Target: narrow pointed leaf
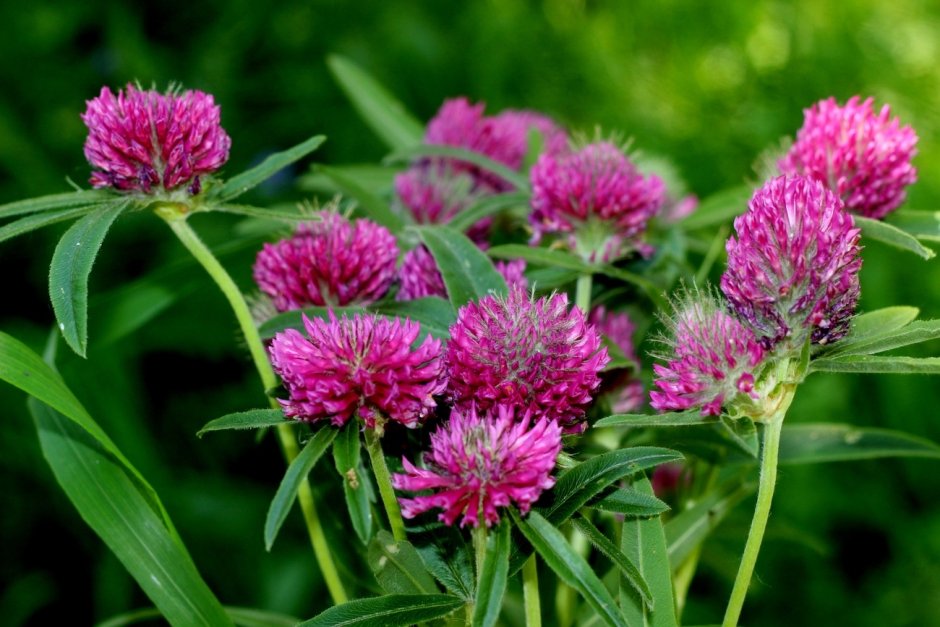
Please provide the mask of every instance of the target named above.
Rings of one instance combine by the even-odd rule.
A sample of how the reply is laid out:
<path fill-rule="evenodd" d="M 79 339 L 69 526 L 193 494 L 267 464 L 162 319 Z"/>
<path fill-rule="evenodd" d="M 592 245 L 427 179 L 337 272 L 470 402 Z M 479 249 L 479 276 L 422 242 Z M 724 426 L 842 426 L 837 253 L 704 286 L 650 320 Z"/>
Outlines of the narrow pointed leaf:
<path fill-rule="evenodd" d="M 516 525 L 546 563 L 558 576 L 561 580 L 579 592 L 583 597 L 597 612 L 599 617 L 605 624 L 617 627 L 626 627 L 629 623 L 620 612 L 615 601 L 606 588 L 582 556 L 573 549 L 561 532 L 537 512 L 533 511 L 523 521 L 514 510 L 512 514 Z"/>
<path fill-rule="evenodd" d="M 474 165 L 499 177 L 520 191 L 529 191 L 529 181 L 527 176 L 510 168 L 503 164 L 489 158 L 483 154 L 466 149 L 443 145 L 419 144 L 406 149 L 400 150 L 385 158 L 386 163 L 394 163 L 409 162 L 428 157 L 445 157 Z"/>
<path fill-rule="evenodd" d="M 90 213 L 98 207 L 97 205 L 89 205 L 81 207 L 40 213 L 23 217 L 8 223 L 0 227 L 0 243 L 7 240 L 40 228 L 79 217 Z"/>
<path fill-rule="evenodd" d="M 661 414 L 616 414 L 601 419 L 593 424 L 593 428 L 614 427 L 657 427 L 690 426 L 717 422 L 717 418 L 702 416 L 700 410 L 691 410 L 682 412 L 673 412 Z"/>
<path fill-rule="evenodd" d="M 357 314 L 367 313 L 364 308 L 355 306 L 343 307 L 331 307 L 333 308 L 311 306 L 301 309 L 288 311 L 275 315 L 259 325 L 258 330 L 262 339 L 272 339 L 276 334 L 288 329 L 295 329 L 304 333 L 303 315 L 309 318 L 317 317 L 328 320 L 330 309 L 339 318 L 345 315 L 351 317 Z"/>
<path fill-rule="evenodd" d="M 85 356 L 87 345 L 87 325 L 88 281 L 92 266 L 107 233 L 114 221 L 129 205 L 129 201 L 120 201 L 103 205 L 74 224 L 63 236 L 57 245 L 51 261 L 49 285 L 50 296 L 59 328 L 70 347 L 79 355 Z"/>
<path fill-rule="evenodd" d="M 282 169 L 315 151 L 326 140 L 325 136 L 317 135 L 287 150 L 270 155 L 258 165 L 227 180 L 218 190 L 215 194 L 215 198 L 222 202 L 226 202 L 239 196 L 260 184 Z"/>
<path fill-rule="evenodd" d="M 487 252 L 493 258 L 510 260 L 515 259 L 523 259 L 529 263 L 536 265 L 569 269 L 581 273 L 592 273 L 596 271 L 595 267 L 573 254 L 560 250 L 556 250 L 519 244 L 505 244 L 491 247 Z"/>
<path fill-rule="evenodd" d="M 924 246 L 917 238 L 895 226 L 882 221 L 854 215 L 855 224 L 861 229 L 863 237 L 881 242 L 902 250 L 913 253 L 926 260 L 933 258 L 936 254 L 933 250 Z"/>
<path fill-rule="evenodd" d="M 743 482 L 740 477 L 734 477 L 717 486 L 706 494 L 692 507 L 683 511 L 669 521 L 665 526 L 665 534 L 668 550 L 669 561 L 672 569 L 676 570 L 688 557 L 724 519 L 731 510 L 743 499 L 755 491 L 756 485 L 753 481 Z"/>
<path fill-rule="evenodd" d="M 907 306 L 892 306 L 864 313 L 853 318 L 850 333 L 844 340 L 861 340 L 891 332 L 900 329 L 915 320 L 920 312 L 919 308 Z M 839 346 L 840 341 L 833 346 Z"/>
<path fill-rule="evenodd" d="M 401 102 L 396 99 L 375 79 L 350 60 L 340 55 L 330 55 L 327 60 L 328 67 L 342 89 L 364 121 L 391 150 L 404 149 L 419 144 L 424 132 L 423 126 L 404 108 Z"/>
<path fill-rule="evenodd" d="M 300 620 L 294 617 L 270 611 L 251 608 L 224 606 L 224 610 L 231 620 L 239 627 L 294 627 Z M 155 608 L 145 608 L 131 611 L 115 616 L 97 624 L 96 627 L 121 627 L 155 619 L 162 618 L 159 610 Z"/>
<path fill-rule="evenodd" d="M 270 551 L 274 541 L 296 498 L 298 487 L 333 441 L 339 431 L 328 424 L 320 428 L 290 465 L 271 503 L 265 522 L 264 533 L 266 550 Z"/>
<path fill-rule="evenodd" d="M 216 598 L 204 582 L 188 554 L 150 505 L 134 479 L 123 465 L 102 444 L 52 408 L 34 399 L 30 399 L 29 406 L 38 430 L 42 451 L 57 480 L 84 520 L 110 548 L 170 624 L 183 626 L 194 625 L 233 625 Z"/>
<path fill-rule="evenodd" d="M 345 164 L 343 165 L 331 165 L 332 170 L 339 172 L 347 178 L 354 181 L 365 189 L 376 195 L 380 195 L 393 188 L 395 176 L 399 169 L 373 164 Z M 298 183 L 300 190 L 328 195 L 334 195 L 342 192 L 335 182 L 321 172 L 314 166 L 311 172 L 299 179 Z"/>
<path fill-rule="evenodd" d="M 0 219 L 21 215 L 43 212 L 59 209 L 66 209 L 91 205 L 107 201 L 115 197 L 112 193 L 100 190 L 82 190 L 26 199 L 6 204 L 0 205 Z"/>
<path fill-rule="evenodd" d="M 844 344 L 842 340 L 835 344 L 833 350 L 826 353 L 826 357 L 832 357 L 852 355 L 869 355 L 940 338 L 940 320 L 913 321 L 912 323 L 895 330 L 871 335 L 866 338 L 843 338 L 849 341 Z"/>
<path fill-rule="evenodd" d="M 212 210 L 217 211 L 267 220 L 290 223 L 291 224 L 312 220 L 308 212 L 301 211 L 295 211 L 258 207 L 240 204 L 224 204 L 214 206 Z"/>
<path fill-rule="evenodd" d="M 910 209 L 900 209 L 893 212 L 886 218 L 887 222 L 920 239 L 933 242 L 940 242 L 940 211 L 934 211 Z"/>
<path fill-rule="evenodd" d="M 605 555 L 620 571 L 621 575 L 638 594 L 649 609 L 653 609 L 653 597 L 648 585 L 639 570 L 622 551 L 593 524 L 587 519 L 581 516 L 577 516 L 571 521 L 601 553 Z"/>
<path fill-rule="evenodd" d="M 646 627 L 676 627 L 678 623 L 675 611 L 672 580 L 667 554 L 665 535 L 660 517 L 647 519 L 628 520 L 623 523 L 621 542 L 621 551 L 638 569 L 649 588 L 654 604 L 652 609 L 648 608 L 642 597 L 624 577 L 620 580 L 620 604 L 624 615 L 630 625 Z M 654 494 L 648 480 L 644 477 L 634 483 L 633 488 L 648 495 Z"/>
<path fill-rule="evenodd" d="M 343 486 L 346 505 L 350 521 L 357 536 L 363 545 L 367 545 L 372 538 L 373 524 L 371 489 L 369 476 L 360 463 L 345 474 Z"/>
<path fill-rule="evenodd" d="M 349 420 L 346 425 L 339 430 L 339 433 L 333 443 L 333 450 L 334 464 L 341 477 L 345 477 L 349 471 L 355 469 L 361 458 L 361 444 L 359 434 L 359 421 Z"/>
<path fill-rule="evenodd" d="M 295 423 L 287 419 L 281 409 L 257 409 L 229 414 L 213 420 L 208 423 L 196 433 L 199 438 L 206 433 L 214 431 L 262 428 L 286 423 L 293 424 Z"/>
<path fill-rule="evenodd" d="M 483 197 L 470 206 L 456 214 L 447 224 L 451 227 L 462 232 L 475 224 L 481 219 L 495 214 L 507 209 L 519 206 L 528 206 L 530 195 L 524 192 L 511 192 Z"/>
<path fill-rule="evenodd" d="M 810 364 L 809 372 L 879 373 L 892 374 L 940 374 L 940 358 L 936 357 L 922 358 L 895 356 L 847 355 L 838 357 L 815 359 Z"/>
<path fill-rule="evenodd" d="M 475 581 L 472 563 L 473 559 L 472 548 L 461 533 L 453 528 L 440 525 L 417 536 L 412 535 L 419 554 L 428 571 L 451 593 L 469 602 L 473 600 L 475 593 Z"/>
<path fill-rule="evenodd" d="M 496 624 L 500 611 L 507 584 L 509 565 L 510 541 L 510 524 L 505 520 L 494 532 L 490 533 L 487 539 L 485 555 L 477 589 L 472 620 L 474 627 L 491 627 Z"/>
<path fill-rule="evenodd" d="M 367 555 L 367 560 L 372 571 L 383 590 L 390 594 L 436 594 L 438 589 L 431 576 L 426 569 L 418 553 L 412 544 L 407 541 L 398 542 L 387 530 L 380 530 L 369 544 Z"/>
<path fill-rule="evenodd" d="M 549 506 L 538 509 L 548 520 L 560 525 L 591 499 L 613 483 L 625 477 L 666 462 L 681 460 L 683 455 L 672 450 L 654 447 L 635 447 L 610 452 L 594 457 L 580 464 L 560 477 L 551 493 L 554 498 Z"/>
<path fill-rule="evenodd" d="M 915 457 L 940 459 L 940 446 L 926 439 L 899 431 L 875 428 L 857 427 L 846 424 L 818 423 L 785 425 L 782 431 L 779 462 L 783 464 L 801 464 L 869 459 L 888 457 Z"/>
<path fill-rule="evenodd" d="M 354 600 L 331 608 L 310 620 L 300 623 L 297 627 L 396 627 L 410 625 L 446 616 L 464 604 L 462 599 L 450 595 L 434 594 L 396 594 L 372 598 Z"/>
<path fill-rule="evenodd" d="M 604 493 L 589 502 L 584 506 L 602 511 L 618 513 L 630 518 L 645 518 L 657 516 L 671 509 L 667 504 L 654 496 L 648 495 L 629 488 L 619 488 L 609 493 Z"/>
<path fill-rule="evenodd" d="M 507 291 L 505 279 L 501 276 L 487 256 L 470 240 L 464 235 L 446 226 L 423 226 L 416 229 L 433 256 L 441 273 L 449 298 L 455 310 L 472 300 L 477 300 L 490 294 L 506 295 Z"/>
<path fill-rule="evenodd" d="M 406 224 L 401 216 L 392 211 L 389 203 L 364 187 L 340 170 L 317 164 L 317 171 L 328 177 L 345 196 L 355 199 L 358 204 L 358 208 L 370 219 L 386 227 L 394 234 L 399 234 Z"/>

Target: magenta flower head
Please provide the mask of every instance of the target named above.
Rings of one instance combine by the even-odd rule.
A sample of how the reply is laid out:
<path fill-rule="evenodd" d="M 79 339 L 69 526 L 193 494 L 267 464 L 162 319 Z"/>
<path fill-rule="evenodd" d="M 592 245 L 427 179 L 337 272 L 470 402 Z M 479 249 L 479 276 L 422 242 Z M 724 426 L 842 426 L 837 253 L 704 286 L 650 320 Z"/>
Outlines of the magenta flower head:
<path fill-rule="evenodd" d="M 458 311 L 457 321 L 450 328 L 451 337 L 446 350 L 446 367 L 450 381 L 448 392 L 458 409 L 465 411 L 474 405 L 483 412 L 498 404 L 504 404 L 531 411 L 558 421 L 567 434 L 583 432 L 585 412 L 600 384 L 599 373 L 609 360 L 606 348 L 602 347 L 599 335 L 577 306 L 569 310 L 566 294 L 558 294 L 532 301 L 524 288 L 510 288 L 508 297 L 489 296 L 467 304 Z"/>
<path fill-rule="evenodd" d="M 416 428 L 436 406 L 434 396 L 443 393 L 446 385 L 440 341 L 427 336 L 418 348 L 411 348 L 421 331 L 417 323 L 407 320 L 381 318 L 374 315 L 358 315 L 337 319 L 330 311 L 330 320 L 303 318 L 307 336 L 292 328 L 276 335 L 269 350 L 274 369 L 283 380 L 290 398 L 281 402 L 286 416 L 303 421 L 329 420 L 334 426 L 341 426 L 356 415 L 360 416 L 370 428 L 382 429 L 386 421 L 393 421 L 410 428 Z"/>
<path fill-rule="evenodd" d="M 292 237 L 264 246 L 257 256 L 253 269 L 253 276 L 260 289 L 272 299 L 276 309 L 281 312 L 308 306 L 324 306 L 367 305 L 379 299 L 386 293 L 395 277 L 398 250 L 395 238 L 385 227 L 364 219 L 358 219 L 352 222 L 334 211 L 321 211 L 319 221 L 299 225 Z"/>
<path fill-rule="evenodd" d="M 152 194 L 173 191 L 183 187 L 188 194 L 198 194 L 201 189 L 200 177 L 216 172 L 228 159 L 231 140 L 220 125 L 220 110 L 210 95 L 197 91 L 159 93 L 153 90 L 143 91 L 130 84 L 115 96 L 108 87 L 104 87 L 97 98 L 88 101 L 82 120 L 90 130 L 84 146 L 85 156 L 94 168 L 90 181 L 94 188 L 111 187 L 119 191 Z"/>
<path fill-rule="evenodd" d="M 394 184 L 396 195 L 401 205 L 413 218 L 419 224 L 445 224 L 484 194 L 486 190 L 477 185 L 473 177 L 465 172 L 455 172 L 446 161 L 437 161 L 415 165 L 395 177 Z M 492 217 L 483 217 L 468 229 L 468 237 L 479 245 L 485 245 L 492 222 Z"/>
<path fill-rule="evenodd" d="M 754 393 L 755 374 L 764 357 L 764 351 L 752 331 L 724 310 L 723 304 L 713 295 L 695 290 L 682 296 L 675 306 L 674 318 L 667 320 L 669 334 L 664 341 L 672 349 L 663 358 L 668 364 L 654 364 L 654 385 L 660 389 L 650 392 L 651 406 L 658 411 L 679 411 L 700 407 L 702 415 L 719 415 L 723 406 L 727 407 L 739 402 L 747 403 L 758 396 Z"/>
<path fill-rule="evenodd" d="M 898 118 L 890 119 L 890 107 L 886 105 L 876 114 L 873 110 L 871 97 L 862 102 L 854 95 L 841 108 L 833 97 L 819 102 L 804 111 L 805 120 L 791 149 L 778 164 L 781 173 L 787 175 L 801 174 L 823 182 L 842 199 L 847 209 L 869 218 L 880 219 L 903 203 L 906 196 L 906 187 L 917 181 L 917 171 L 911 163 L 916 151 L 917 136 L 910 126 L 901 127 Z"/>
<path fill-rule="evenodd" d="M 746 213 L 736 218 L 734 224 L 737 235 L 727 240 L 728 266 L 721 280 L 721 288 L 740 318 L 750 325 L 767 349 L 786 341 L 783 348 L 799 351 L 808 336 L 814 343 L 825 344 L 838 340 L 846 334 L 858 300 L 860 288 L 858 274 L 862 263 L 859 244 L 860 231 L 836 194 L 817 181 L 806 177 L 778 177 L 770 180 L 754 193 Z"/>
<path fill-rule="evenodd" d="M 645 230 L 649 219 L 655 215 L 664 201 L 665 189 L 661 179 L 653 175 L 644 178 L 618 147 L 608 142 L 596 142 L 570 154 L 559 156 L 543 154 L 530 172 L 533 193 L 530 220 L 535 233 L 536 242 L 549 233 L 569 234 L 569 246 L 586 260 L 610 260 L 639 247 L 637 241 Z"/>
<path fill-rule="evenodd" d="M 431 435 L 431 450 L 424 457 L 426 468 L 419 468 L 403 458 L 404 474 L 393 475 L 392 482 L 396 489 L 411 491 L 434 490 L 433 494 L 399 499 L 404 517 L 411 518 L 433 509 L 440 509 L 439 519 L 448 525 L 454 525 L 458 517 L 463 516 L 460 525 L 478 527 L 482 521 L 488 527 L 499 522 L 498 508 L 516 505 L 522 513 L 527 513 L 543 491 L 553 486 L 556 480 L 550 475 L 561 448 L 561 430 L 557 423 L 544 417 L 533 422 L 531 411 L 517 416 L 514 408 L 499 404 L 489 412 L 479 412 L 472 406 L 467 410 L 454 409 L 448 422 Z"/>

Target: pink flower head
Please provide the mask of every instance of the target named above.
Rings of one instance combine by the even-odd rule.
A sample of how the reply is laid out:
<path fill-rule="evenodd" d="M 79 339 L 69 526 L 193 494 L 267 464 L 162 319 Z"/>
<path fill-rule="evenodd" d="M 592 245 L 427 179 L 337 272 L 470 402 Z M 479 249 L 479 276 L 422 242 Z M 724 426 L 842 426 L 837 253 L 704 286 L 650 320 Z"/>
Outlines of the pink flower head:
<path fill-rule="evenodd" d="M 734 224 L 737 236 L 727 240 L 728 266 L 721 280 L 721 288 L 738 315 L 750 325 L 766 348 L 771 348 L 786 338 L 790 349 L 799 349 L 809 335 L 814 343 L 827 344 L 846 335 L 859 295 L 860 248 L 858 244 L 860 233 L 839 197 L 819 182 L 799 175 L 795 178 L 775 177 L 754 193 L 746 213 L 736 218 Z"/>
<path fill-rule="evenodd" d="M 666 341 L 673 348 L 666 365 L 654 364 L 655 384 L 659 389 L 650 392 L 651 406 L 658 411 L 678 411 L 694 408 L 701 408 L 702 415 L 719 415 L 722 407 L 732 404 L 739 395 L 754 399 L 755 370 L 764 359 L 764 351 L 752 331 L 723 310 L 722 306 L 713 295 L 696 292 L 683 296 L 676 308 L 675 317 L 667 322 L 672 335 Z"/>
<path fill-rule="evenodd" d="M 411 348 L 420 333 L 420 324 L 407 320 L 381 318 L 374 315 L 358 315 L 337 319 L 331 310 L 329 320 L 303 318 L 308 338 L 293 328 L 276 335 L 269 350 L 274 369 L 283 380 L 290 397 L 281 401 L 286 416 L 304 421 L 330 420 L 333 425 L 341 426 L 358 414 L 370 428 L 381 428 L 387 419 L 411 428 L 417 427 L 436 406 L 434 397 L 445 390 L 441 342 L 428 335 L 418 348 Z"/>
<path fill-rule="evenodd" d="M 142 91 L 130 84 L 115 96 L 108 87 L 104 87 L 97 98 L 88 101 L 85 113 L 81 116 L 89 131 L 84 148 L 85 156 L 94 168 L 90 180 L 94 188 L 111 187 L 120 191 L 134 191 L 147 194 L 172 191 L 184 186 L 189 194 L 198 194 L 201 189 L 200 176 L 215 173 L 228 159 L 231 140 L 220 125 L 220 109 L 209 94 L 197 91 L 159 93 L 153 90 Z"/>
<path fill-rule="evenodd" d="M 481 188 L 467 172 L 454 172 L 446 161 L 438 160 L 412 166 L 406 172 L 396 175 L 394 183 L 396 195 L 402 205 L 419 224 L 443 224 L 448 222 L 459 213 L 470 206 L 476 200 L 485 194 L 488 190 Z M 485 245 L 492 222 L 492 217 L 485 217 L 478 221 L 468 229 L 468 237 L 480 245 Z"/>
<path fill-rule="evenodd" d="M 399 273 L 399 277 L 401 286 L 395 300 L 403 301 L 432 296 L 447 298 L 448 294 L 444 282 L 434 258 L 425 246 L 421 245 L 405 254 Z M 527 290 L 528 283 L 524 273 L 527 264 L 522 258 L 510 261 L 498 261 L 494 264 L 496 269 L 504 278 L 508 286 L 518 286 Z"/>
<path fill-rule="evenodd" d="M 258 254 L 253 270 L 254 279 L 264 293 L 271 297 L 277 310 L 284 311 L 313 305 L 324 306 L 367 305 L 381 298 L 387 291 L 394 279 L 398 250 L 394 236 L 384 227 L 365 219 L 358 219 L 353 223 L 343 216 L 333 211 L 320 212 L 320 221 L 298 225 L 294 236 L 272 244 L 266 244 Z"/>
<path fill-rule="evenodd" d="M 532 301 L 524 289 L 514 286 L 506 297 L 488 296 L 464 306 L 458 311 L 457 321 L 452 325 L 445 359 L 450 382 L 448 391 L 456 406 L 465 412 L 472 404 L 485 412 L 499 403 L 530 410 L 559 422 L 567 433 L 579 433 L 587 426 L 583 423 L 585 412 L 600 384 L 599 373 L 609 360 L 606 348 L 602 347 L 600 337 L 592 325 L 587 324 L 583 312 L 576 306 L 569 311 L 567 297 L 564 293 Z"/>
<path fill-rule="evenodd" d="M 665 189 L 662 180 L 654 175 L 643 177 L 617 146 L 607 142 L 597 142 L 586 146 L 577 152 L 560 156 L 543 154 L 529 173 L 533 189 L 531 221 L 537 242 L 546 233 L 570 233 L 569 245 L 584 258 L 609 260 L 637 247 L 637 240 L 643 234 L 650 218 L 655 215 L 664 201 Z"/>
<path fill-rule="evenodd" d="M 587 321 L 620 350 L 624 356 L 636 363 L 639 368 L 639 362 L 633 342 L 633 335 L 636 329 L 635 325 L 626 313 L 609 311 L 603 306 L 596 306 L 591 311 Z M 602 387 L 602 391 L 608 394 L 611 410 L 615 413 L 628 413 L 640 407 L 644 400 L 643 384 L 626 368 L 606 371 Z"/>
<path fill-rule="evenodd" d="M 833 97 L 819 102 L 804 111 L 804 124 L 798 132 L 796 141 L 777 166 L 784 175 L 805 175 L 824 183 L 842 199 L 846 208 L 869 218 L 881 219 L 905 201 L 906 187 L 917 180 L 917 171 L 911 162 L 916 153 L 917 136 L 910 126 L 901 127 L 898 118 L 890 119 L 890 108 L 885 104 L 877 115 L 872 109 L 873 98 L 860 102 L 859 96 L 853 96 L 841 108 Z"/>
<path fill-rule="evenodd" d="M 391 480 L 396 489 L 411 491 L 434 490 L 433 494 L 400 499 L 403 517 L 410 518 L 433 509 L 442 509 L 439 519 L 448 525 L 454 525 L 458 517 L 463 515 L 460 525 L 478 527 L 481 521 L 489 527 L 499 522 L 497 508 L 515 505 L 525 514 L 544 491 L 554 485 L 555 479 L 550 475 L 561 447 L 561 430 L 557 423 L 543 416 L 532 424 L 532 413 L 527 411 L 518 418 L 513 407 L 498 404 L 488 413 L 479 412 L 472 406 L 467 410 L 454 409 L 448 422 L 431 435 L 431 450 L 424 457 L 426 468 L 419 468 L 403 458 L 404 474 L 395 474 Z"/>

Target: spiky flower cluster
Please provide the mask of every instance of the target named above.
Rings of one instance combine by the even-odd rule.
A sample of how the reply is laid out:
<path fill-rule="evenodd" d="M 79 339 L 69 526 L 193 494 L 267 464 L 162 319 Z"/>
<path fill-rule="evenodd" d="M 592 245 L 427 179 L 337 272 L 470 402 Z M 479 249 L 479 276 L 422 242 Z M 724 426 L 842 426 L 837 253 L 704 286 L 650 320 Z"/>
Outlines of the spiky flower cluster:
<path fill-rule="evenodd" d="M 411 348 L 420 333 L 420 325 L 409 320 L 388 319 L 370 315 L 336 318 L 331 311 L 329 320 L 303 318 L 307 336 L 292 328 L 276 335 L 269 350 L 274 369 L 283 380 L 290 398 L 281 402 L 286 416 L 305 421 L 329 420 L 334 426 L 341 426 L 358 414 L 370 428 L 381 427 L 387 419 L 413 429 L 418 426 L 437 404 L 433 396 L 443 393 L 446 383 L 443 366 L 441 342 L 428 335 L 418 348 Z"/>
<path fill-rule="evenodd" d="M 530 173 L 533 192 L 530 219 L 537 242 L 547 233 L 570 233 L 569 244 L 579 255 L 590 260 L 615 258 L 637 247 L 637 238 L 645 231 L 647 223 L 659 210 L 665 198 L 665 189 L 661 179 L 654 175 L 644 177 L 618 147 L 611 143 L 602 141 L 590 144 L 575 152 L 559 156 L 546 153 L 541 156 Z"/>
<path fill-rule="evenodd" d="M 299 225 L 292 237 L 264 246 L 257 256 L 253 271 L 254 279 L 264 293 L 271 297 L 277 311 L 284 311 L 313 305 L 324 306 L 367 305 L 381 298 L 388 290 L 394 278 L 398 252 L 395 237 L 384 227 L 362 218 L 352 222 L 334 211 L 324 211 L 319 214 L 319 220 Z"/>
<path fill-rule="evenodd" d="M 438 267 L 433 257 L 426 247 L 422 245 L 406 253 L 399 271 L 400 287 L 395 299 L 402 301 L 431 296 L 447 298 L 447 290 Z M 519 259 L 508 261 L 498 261 L 494 264 L 496 269 L 504 278 L 508 286 L 518 286 L 524 289 L 528 287 L 528 282 L 524 274 L 526 267 L 526 261 Z"/>
<path fill-rule="evenodd" d="M 660 389 L 650 392 L 651 406 L 660 411 L 678 411 L 700 407 L 703 415 L 719 415 L 723 406 L 734 403 L 740 395 L 753 399 L 756 369 L 764 358 L 764 351 L 751 330 L 725 311 L 722 305 L 714 295 L 696 292 L 686 293 L 675 306 L 674 317 L 667 321 L 669 333 L 665 340 L 672 350 L 666 358 L 667 364 L 654 364 L 654 385 Z"/>
<path fill-rule="evenodd" d="M 898 118 L 890 119 L 890 109 L 887 104 L 876 114 L 872 108 L 873 99 L 860 100 L 859 96 L 853 96 L 842 107 L 832 98 L 821 101 L 804 111 L 805 120 L 792 147 L 778 165 L 780 172 L 786 175 L 805 175 L 822 182 L 842 199 L 846 208 L 867 217 L 881 219 L 905 201 L 906 187 L 917 180 L 917 171 L 911 163 L 916 151 L 917 136 L 910 126 L 901 127 Z"/>
<path fill-rule="evenodd" d="M 533 302 L 524 289 L 514 286 L 506 297 L 488 296 L 459 309 L 457 321 L 451 326 L 446 358 L 446 366 L 450 382 L 448 392 L 456 407 L 464 411 L 474 405 L 484 412 L 499 403 L 532 410 L 535 414 L 557 420 L 567 433 L 583 432 L 585 412 L 600 384 L 599 373 L 610 359 L 594 327 L 588 324 L 579 308 L 568 309 L 567 294 L 556 294 Z"/>
<path fill-rule="evenodd" d="M 767 349 L 786 341 L 784 348 L 798 350 L 809 335 L 814 343 L 825 344 L 837 340 L 846 334 L 859 297 L 860 233 L 839 197 L 818 181 L 805 177 L 774 177 L 754 193 L 746 213 L 734 220 L 736 235 L 727 240 L 728 266 L 721 279 L 721 288 L 740 318 L 748 323 Z"/>
<path fill-rule="evenodd" d="M 616 346 L 625 357 L 633 361 L 639 368 L 639 362 L 633 342 L 633 335 L 636 329 L 635 325 L 626 313 L 610 311 L 601 305 L 593 308 L 587 320 L 600 333 Z M 606 373 L 602 387 L 602 392 L 608 392 L 612 411 L 616 413 L 628 413 L 635 410 L 643 404 L 644 394 L 642 382 L 625 369 L 617 369 Z"/>
<path fill-rule="evenodd" d="M 473 406 L 466 410 L 453 410 L 448 422 L 431 435 L 431 447 L 424 459 L 426 468 L 419 468 L 403 458 L 405 473 L 393 475 L 394 488 L 410 491 L 434 490 L 433 494 L 400 499 L 403 514 L 407 519 L 432 509 L 440 509 L 439 519 L 448 525 L 453 525 L 461 515 L 460 526 L 491 526 L 500 520 L 497 509 L 515 504 L 522 513 L 527 512 L 543 491 L 553 486 L 556 480 L 550 475 L 561 447 L 561 430 L 557 423 L 544 417 L 534 420 L 530 411 L 518 415 L 513 407 L 498 404 L 488 412 L 479 411 Z"/>
<path fill-rule="evenodd" d="M 82 120 L 90 130 L 84 146 L 85 156 L 94 168 L 90 180 L 94 188 L 110 187 L 120 191 L 153 194 L 172 191 L 184 187 L 187 194 L 197 194 L 202 190 L 200 177 L 218 170 L 228 159 L 231 140 L 220 125 L 220 110 L 211 95 L 198 91 L 158 93 L 154 90 L 143 91 L 130 84 L 116 95 L 107 87 L 103 87 L 98 97 L 88 101 Z"/>

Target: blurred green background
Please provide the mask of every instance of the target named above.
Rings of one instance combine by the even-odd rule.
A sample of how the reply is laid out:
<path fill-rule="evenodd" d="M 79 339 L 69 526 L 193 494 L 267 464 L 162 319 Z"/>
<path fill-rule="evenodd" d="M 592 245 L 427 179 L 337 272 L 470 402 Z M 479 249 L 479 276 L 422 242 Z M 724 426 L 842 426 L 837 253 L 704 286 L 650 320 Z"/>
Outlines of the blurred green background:
<path fill-rule="evenodd" d="M 178 83 L 214 93 L 233 143 L 231 173 L 318 132 L 330 137 L 314 158 L 331 163 L 375 162 L 385 153 L 331 80 L 324 61 L 329 52 L 346 54 L 383 82 L 423 121 L 432 115 L 445 97 L 463 94 L 487 102 L 490 111 L 512 106 L 543 110 L 575 129 L 619 130 L 644 152 L 668 156 L 700 197 L 745 181 L 758 154 L 801 126 L 803 107 L 827 96 L 873 95 L 918 131 L 920 181 L 910 191 L 909 207 L 940 210 L 940 7 L 913 0 L 838 2 L 594 2 L 571 0 L 466 2 L 280 2 L 268 7 L 251 1 L 128 3 L 90 1 L 0 3 L 0 202 L 68 189 L 65 177 L 84 183 L 89 173 L 81 152 L 85 131 L 78 114 L 103 85 Z M 92 413 L 160 492 L 209 584 L 227 604 L 269 608 L 308 618 L 328 603 L 298 521 L 292 519 L 270 555 L 262 549 L 263 516 L 284 468 L 274 445 L 243 434 L 194 437 L 199 425 L 227 412 L 258 406 L 261 395 L 224 300 L 194 266 L 176 263 L 185 256 L 162 224 L 143 214 L 119 223 L 102 250 L 91 286 L 96 294 L 157 271 L 184 294 L 143 329 L 108 346 L 103 323 L 107 302 L 93 303 L 89 360 L 65 359 L 62 369 Z M 744 618 L 748 625 L 940 625 L 940 466 L 933 462 L 887 460 L 782 469 L 773 516 Z M 129 576 L 76 514 L 45 465 L 21 394 L 0 385 L 5 428 L 0 429 L 0 622 L 6 625 L 87 624 L 148 603 Z M 787 420 L 844 422 L 901 429 L 940 441 L 940 378 L 815 376 L 803 387 Z M 46 292 L 46 273 L 57 233 L 47 230 L 0 245 L 3 268 L 0 328 L 41 348 L 53 319 Z M 864 253 L 862 310 L 902 303 L 919 306 L 923 317 L 940 317 L 940 261 L 926 262 L 872 243 Z M 750 516 L 744 504 L 708 545 L 686 612 L 687 625 L 719 620 Z M 227 254 L 225 262 L 247 289 L 256 241 Z M 300 198 L 286 175 L 256 193 L 256 203 Z M 225 244 L 234 222 L 212 216 L 194 224 L 212 243 Z M 329 499 L 337 484 L 326 464 L 313 473 Z M 351 541 L 340 516 L 326 522 L 336 545 Z M 917 354 L 940 354 L 936 341 Z"/>

